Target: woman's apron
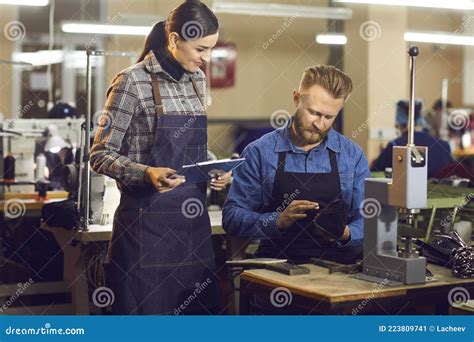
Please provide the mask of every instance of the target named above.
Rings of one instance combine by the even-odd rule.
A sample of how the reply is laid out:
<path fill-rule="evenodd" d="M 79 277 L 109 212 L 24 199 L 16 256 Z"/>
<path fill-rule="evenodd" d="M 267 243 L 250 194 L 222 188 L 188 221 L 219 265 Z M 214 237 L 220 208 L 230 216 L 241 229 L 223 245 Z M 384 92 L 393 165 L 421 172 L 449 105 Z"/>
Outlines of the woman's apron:
<path fill-rule="evenodd" d="M 215 263 L 211 235 L 210 219 L 205 204 L 207 183 L 191 184 L 185 183 L 166 193 L 159 193 L 151 183 L 146 191 L 135 191 L 122 193 L 120 204 L 115 214 L 113 233 L 109 253 L 109 265 L 110 285 L 115 295 L 114 313 L 121 314 L 210 314 L 215 307 L 217 300 L 217 282 L 214 271 Z M 207 157 L 207 115 L 164 115 L 157 75 L 152 73 L 152 86 L 157 118 L 157 126 L 148 164 L 152 167 L 168 167 L 177 170 L 183 165 L 205 161 Z M 195 81 L 191 78 L 195 90 L 202 103 Z"/>

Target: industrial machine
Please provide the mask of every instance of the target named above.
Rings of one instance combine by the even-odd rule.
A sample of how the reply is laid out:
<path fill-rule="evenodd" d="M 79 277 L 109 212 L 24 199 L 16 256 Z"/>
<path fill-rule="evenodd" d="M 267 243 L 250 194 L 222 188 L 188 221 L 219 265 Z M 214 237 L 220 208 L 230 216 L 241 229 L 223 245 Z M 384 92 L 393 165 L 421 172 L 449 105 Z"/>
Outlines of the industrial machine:
<path fill-rule="evenodd" d="M 415 62 L 419 52 L 417 46 L 411 46 L 408 51 L 410 58 L 410 98 L 408 132 L 408 141 L 406 146 L 393 146 L 392 173 L 392 178 L 369 178 L 365 180 L 365 199 L 362 203 L 361 210 L 365 212 L 364 219 L 364 251 L 363 272 L 354 276 L 357 278 L 387 284 L 407 284 L 426 283 L 426 259 L 420 256 L 413 246 L 413 239 L 409 237 L 402 237 L 403 247 L 397 248 L 399 215 L 405 215 L 408 223 L 412 222 L 415 215 L 423 208 L 427 207 L 427 170 L 428 152 L 426 147 L 415 146 L 414 141 L 415 119 Z M 372 206 L 373 211 L 367 207 Z"/>
<path fill-rule="evenodd" d="M 9 192 L 30 192 L 34 190 L 31 185 L 18 185 L 19 184 L 34 184 L 43 175 L 40 169 L 46 165 L 40 155 L 46 153 L 57 154 L 62 148 L 67 147 L 74 151 L 80 145 L 81 137 L 81 129 L 84 119 L 78 119 L 67 118 L 63 119 L 8 119 L 3 121 L 0 125 L 0 168 L 2 175 L 4 172 L 4 158 L 9 155 L 14 157 L 15 161 L 15 171 L 13 176 L 18 186 L 10 187 Z M 0 192 L 2 192 L 4 187 L 0 187 Z"/>

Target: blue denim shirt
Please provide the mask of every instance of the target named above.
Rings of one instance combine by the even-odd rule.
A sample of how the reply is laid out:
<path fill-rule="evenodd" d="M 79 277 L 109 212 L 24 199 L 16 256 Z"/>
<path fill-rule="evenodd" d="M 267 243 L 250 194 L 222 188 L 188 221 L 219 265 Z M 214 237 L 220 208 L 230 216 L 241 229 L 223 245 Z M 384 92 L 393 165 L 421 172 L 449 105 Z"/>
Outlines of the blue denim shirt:
<path fill-rule="evenodd" d="M 270 205 L 274 180 L 278 162 L 278 152 L 287 152 L 286 159 L 285 171 L 292 172 L 319 173 L 329 173 L 331 169 L 328 149 L 333 150 L 336 154 L 341 184 L 343 199 L 349 209 L 347 222 L 351 233 L 351 240 L 343 246 L 362 246 L 363 232 L 363 218 L 359 211 L 359 206 L 364 198 L 364 180 L 370 176 L 367 160 L 359 146 L 341 134 L 331 129 L 324 141 L 318 146 L 307 152 L 293 145 L 290 138 L 291 119 L 288 124 L 283 127 L 265 135 L 247 146 L 243 152 L 242 157 L 246 158 L 246 162 L 234 171 L 232 184 L 223 211 L 223 227 L 228 234 L 245 238 L 261 239 L 278 238 L 280 233 L 276 225 L 277 215 L 273 212 L 266 212 L 265 209 Z"/>

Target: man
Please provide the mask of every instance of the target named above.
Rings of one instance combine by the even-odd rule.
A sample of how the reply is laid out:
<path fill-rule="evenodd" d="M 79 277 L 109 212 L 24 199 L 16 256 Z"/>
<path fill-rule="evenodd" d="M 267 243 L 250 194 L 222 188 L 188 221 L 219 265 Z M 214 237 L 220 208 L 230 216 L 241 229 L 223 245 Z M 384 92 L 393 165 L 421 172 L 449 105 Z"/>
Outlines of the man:
<path fill-rule="evenodd" d="M 415 100 L 415 125 L 414 139 L 415 145 L 428 147 L 428 178 L 432 178 L 437 173 L 446 166 L 454 162 L 448 142 L 432 136 L 421 129 L 425 126 L 425 122 L 422 116 L 422 101 Z M 392 154 L 393 146 L 403 146 L 407 144 L 408 138 L 408 118 L 409 104 L 407 100 L 400 100 L 396 106 L 396 127 L 400 135 L 397 139 L 390 141 L 385 149 L 381 153 L 377 159 L 372 164 L 371 171 L 383 171 L 388 167 L 392 167 Z"/>
<path fill-rule="evenodd" d="M 439 99 L 432 105 L 432 111 L 429 112 L 426 117 L 426 125 L 429 132 L 432 136 L 436 137 L 440 137 L 441 126 L 442 114 L 442 110 L 443 104 L 441 99 Z M 448 110 L 452 108 L 452 103 L 448 99 L 446 106 Z M 447 126 L 446 129 L 450 129 Z"/>
<path fill-rule="evenodd" d="M 312 257 L 319 257 L 345 262 L 360 257 L 363 234 L 363 219 L 359 212 L 359 206 L 364 197 L 364 179 L 370 176 L 367 161 L 360 147 L 333 129 L 332 125 L 351 93 L 352 82 L 349 76 L 333 66 L 319 65 L 305 69 L 298 91 L 292 92 L 296 113 L 286 125 L 249 144 L 243 152 L 246 162 L 235 171 L 234 179 L 223 210 L 223 227 L 229 235 L 261 240 L 256 256 L 288 259 L 294 262 L 304 261 Z"/>

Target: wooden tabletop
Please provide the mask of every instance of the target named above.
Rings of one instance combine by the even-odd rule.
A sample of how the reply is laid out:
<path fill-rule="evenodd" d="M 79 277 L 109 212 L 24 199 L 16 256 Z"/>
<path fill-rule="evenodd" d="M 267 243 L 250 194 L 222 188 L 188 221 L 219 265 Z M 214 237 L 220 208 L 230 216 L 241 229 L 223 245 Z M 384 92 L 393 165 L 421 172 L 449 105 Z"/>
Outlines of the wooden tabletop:
<path fill-rule="evenodd" d="M 7 205 L 7 203 L 18 202 L 20 206 L 24 208 L 20 210 L 31 211 L 36 211 L 40 210 L 46 204 L 59 201 L 65 200 L 68 196 L 67 192 L 59 191 L 53 191 L 47 193 L 47 200 L 40 201 L 36 199 L 37 195 L 36 193 L 5 193 L 0 196 L 0 214 L 3 214 Z M 16 207 L 20 208 L 17 204 Z"/>
<path fill-rule="evenodd" d="M 457 149 L 454 151 L 453 152 L 454 157 L 458 159 L 460 158 L 473 157 L 474 157 L 474 146 L 469 147 L 471 148 L 463 149 Z"/>
<path fill-rule="evenodd" d="M 310 273 L 305 275 L 291 276 L 264 269 L 246 270 L 241 275 L 241 281 L 262 285 L 269 288 L 284 287 L 293 293 L 308 298 L 329 303 L 336 303 L 352 301 L 363 300 L 368 297 L 377 298 L 405 296 L 411 289 L 428 289 L 446 285 L 455 285 L 470 284 L 474 283 L 474 279 L 461 279 L 452 277 L 449 269 L 430 264 L 428 267 L 438 281 L 429 282 L 425 284 L 415 285 L 384 286 L 381 284 L 374 283 L 353 278 L 348 274 L 337 272 L 329 274 L 327 269 L 322 267 L 309 264 L 303 264 L 310 269 Z"/>

